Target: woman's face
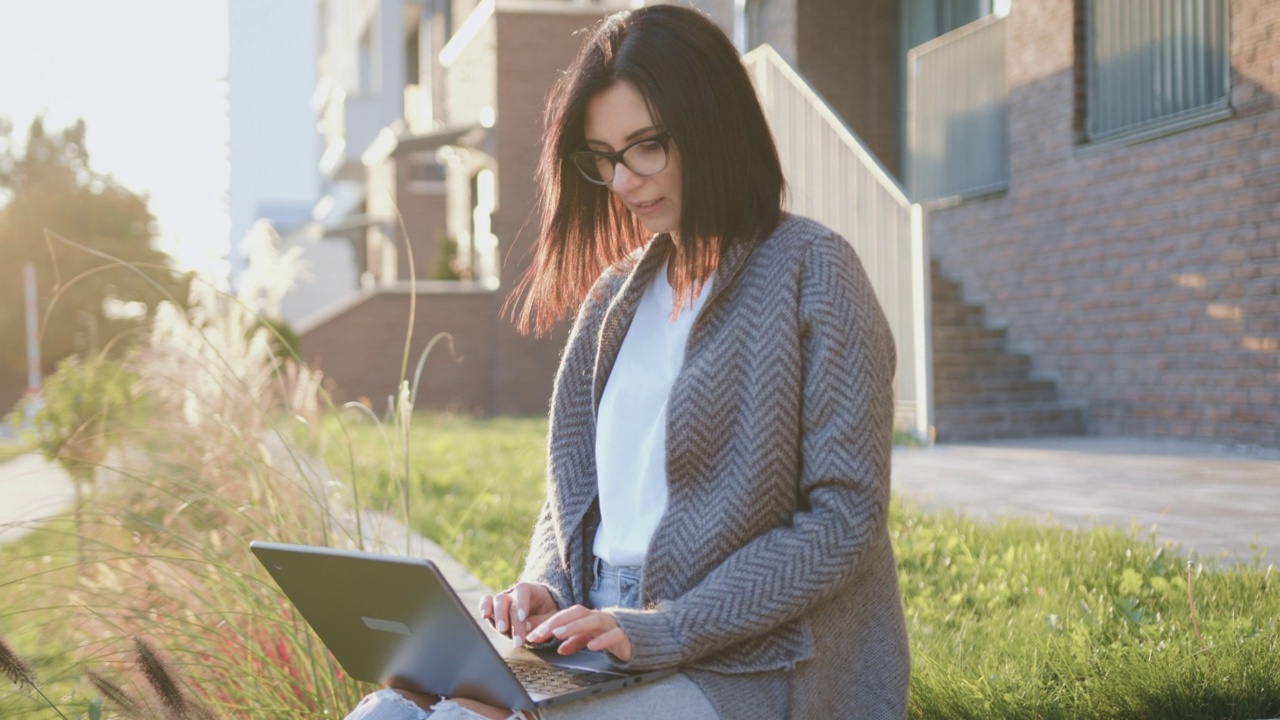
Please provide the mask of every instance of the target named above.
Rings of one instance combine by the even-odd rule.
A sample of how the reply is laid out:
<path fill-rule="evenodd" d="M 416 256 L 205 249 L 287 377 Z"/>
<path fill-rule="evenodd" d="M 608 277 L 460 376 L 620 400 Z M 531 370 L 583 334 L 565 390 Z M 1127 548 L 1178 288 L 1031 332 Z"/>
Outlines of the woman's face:
<path fill-rule="evenodd" d="M 587 104 L 584 127 L 586 148 L 593 151 L 619 152 L 640 141 L 651 140 L 663 136 L 664 129 L 655 123 L 640 92 L 631 83 L 620 81 L 590 99 Z M 648 231 L 655 233 L 668 232 L 675 234 L 680 228 L 682 186 L 680 162 L 674 143 L 666 141 L 667 160 L 665 168 L 649 176 L 639 175 L 624 163 L 617 163 L 613 168 L 613 177 L 606 185 L 637 217 Z M 642 142 L 625 156 L 630 160 L 632 153 L 651 153 L 661 151 L 655 140 L 647 144 Z"/>

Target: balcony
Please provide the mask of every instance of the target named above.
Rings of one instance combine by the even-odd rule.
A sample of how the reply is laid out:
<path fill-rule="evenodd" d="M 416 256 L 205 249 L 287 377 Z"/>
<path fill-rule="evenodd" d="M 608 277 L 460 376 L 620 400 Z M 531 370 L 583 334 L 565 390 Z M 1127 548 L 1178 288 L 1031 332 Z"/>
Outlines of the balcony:
<path fill-rule="evenodd" d="M 363 180 L 364 173 L 361 156 L 382 129 L 401 116 L 401 96 L 385 97 L 381 95 L 350 95 L 339 89 L 331 93 L 321 112 L 321 127 L 324 138 L 324 149 L 320 163 L 320 170 L 328 180 Z"/>
<path fill-rule="evenodd" d="M 1006 19 L 995 15 L 978 20 L 916 47 L 908 53 L 907 184 L 913 201 L 924 202 L 977 196 L 1005 189 L 1008 183 L 1008 144 L 1007 137 L 1008 91 L 1005 75 Z"/>

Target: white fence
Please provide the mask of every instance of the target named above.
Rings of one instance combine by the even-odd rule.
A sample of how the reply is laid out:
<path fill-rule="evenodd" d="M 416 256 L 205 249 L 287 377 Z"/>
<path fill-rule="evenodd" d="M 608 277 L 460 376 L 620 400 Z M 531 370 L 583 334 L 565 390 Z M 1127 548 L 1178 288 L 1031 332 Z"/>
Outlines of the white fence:
<path fill-rule="evenodd" d="M 931 439 L 932 410 L 928 262 L 919 206 L 911 203 L 898 183 L 892 178 L 843 121 L 773 49 L 764 44 L 743 57 L 775 137 L 788 186 L 788 211 L 815 219 L 843 235 L 858 252 L 891 325 L 897 348 L 896 392 L 898 423 L 924 441 Z"/>

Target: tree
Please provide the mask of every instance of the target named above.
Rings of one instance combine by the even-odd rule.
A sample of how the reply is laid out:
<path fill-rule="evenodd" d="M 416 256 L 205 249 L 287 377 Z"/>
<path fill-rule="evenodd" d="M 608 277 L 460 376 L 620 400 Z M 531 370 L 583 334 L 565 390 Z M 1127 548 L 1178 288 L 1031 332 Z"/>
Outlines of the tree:
<path fill-rule="evenodd" d="M 13 124 L 0 120 L 0 413 L 17 399 L 13 394 L 25 385 L 25 337 L 23 265 L 30 262 L 36 265 L 43 372 L 50 372 L 61 360 L 77 352 L 92 353 L 106 347 L 124 347 L 166 291 L 179 300 L 186 298 L 186 280 L 171 272 L 169 257 L 154 247 L 155 226 L 145 198 L 127 190 L 109 176 L 91 169 L 86 144 L 86 125 L 83 119 L 57 133 L 47 132 L 42 118 L 36 118 L 29 128 L 25 147 L 18 149 L 12 138 Z M 107 311 L 108 299 L 114 299 L 113 308 L 131 302 L 146 312 L 131 314 Z M 120 266 L 102 255 L 123 259 L 129 266 Z M 49 233 L 76 244 L 50 239 Z"/>

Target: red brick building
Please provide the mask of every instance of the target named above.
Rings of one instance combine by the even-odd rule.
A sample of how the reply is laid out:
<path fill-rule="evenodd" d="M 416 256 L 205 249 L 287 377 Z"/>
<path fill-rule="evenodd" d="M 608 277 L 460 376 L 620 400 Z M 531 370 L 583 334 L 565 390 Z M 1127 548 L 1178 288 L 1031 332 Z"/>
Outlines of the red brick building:
<path fill-rule="evenodd" d="M 316 317 L 302 328 L 303 356 L 327 377 L 338 400 L 368 399 L 381 411 L 396 388 L 410 331 L 408 375 L 412 376 L 419 357 L 436 334 L 448 332 L 453 344 L 440 343 L 426 361 L 419 389 L 419 406 L 492 414 L 543 414 L 547 410 L 553 377 L 567 327 L 545 338 L 522 337 L 500 310 L 524 269 L 536 230 L 534 172 L 539 149 L 545 98 L 558 73 L 568 65 L 581 42 L 574 34 L 602 17 L 601 6 L 546 0 L 511 2 L 456 0 L 451 3 L 405 3 L 423 14 L 406 23 L 403 58 L 420 58 L 415 87 L 405 94 L 404 121 L 391 124 L 360 155 L 364 168 L 366 197 L 355 241 L 363 250 L 366 283 L 362 292 Z M 410 283 L 407 244 L 413 253 L 416 284 Z M 439 280 L 446 265 L 459 280 Z"/>
<path fill-rule="evenodd" d="M 1088 432 L 1280 445 L 1280 61 L 1280 5 L 1262 0 L 1204 0 L 1200 4 L 1145 2 L 1146 14 L 1122 12 L 1130 0 L 757 0 L 739 8 L 730 0 L 701 0 L 698 4 L 748 47 L 771 43 L 924 208 L 926 238 L 934 261 L 932 382 L 939 439 Z M 468 281 L 419 288 L 410 366 L 435 332 L 452 332 L 460 362 L 438 351 L 427 364 L 423 402 L 489 412 L 544 412 L 562 334 L 547 340 L 522 339 L 497 312 L 521 270 L 532 239 L 533 179 L 545 92 L 579 45 L 573 34 L 611 8 L 575 2 L 425 2 L 438 11 L 411 44 L 430 60 L 433 126 L 400 139 L 369 172 L 398 173 L 397 187 L 443 172 L 444 197 L 397 196 L 406 229 L 412 224 L 420 278 L 439 266 L 441 232 L 463 250 L 456 265 Z M 401 264 L 304 334 L 304 348 L 345 399 L 366 396 L 378 402 L 394 389 L 410 307 Z M 385 247 L 402 243 L 370 200 L 371 235 L 386 234 Z M 426 234 L 435 234 L 437 246 L 417 249 Z M 433 156 L 443 169 L 413 168 Z"/>
<path fill-rule="evenodd" d="M 1209 82 L 1200 107 L 1161 116 L 1160 95 L 1178 90 L 1174 52 L 1187 46 L 1186 37 L 1165 39 L 1166 59 L 1131 53 L 1149 64 L 1136 73 L 1121 60 L 1090 59 L 1090 4 L 1081 0 L 1015 1 L 1007 18 L 1007 188 L 930 211 L 927 226 L 933 254 L 945 274 L 961 282 L 966 300 L 984 305 L 987 318 L 1006 329 L 1009 346 L 1028 353 L 1038 374 L 1056 379 L 1062 397 L 1084 405 L 1090 434 L 1195 438 L 1230 443 L 1280 445 L 1280 101 L 1280 4 L 1263 0 L 1224 1 L 1226 28 L 1205 20 L 1182 31 L 1205 33 L 1195 47 L 1212 74 L 1226 79 L 1217 98 Z M 1108 133 L 1108 74 L 1140 79 L 1156 74 L 1155 85 L 1131 82 L 1126 96 L 1152 95 L 1141 122 Z M 1160 27 L 1151 27 L 1132 44 L 1158 42 Z M 1214 65 L 1215 41 L 1221 38 L 1221 55 Z"/>

